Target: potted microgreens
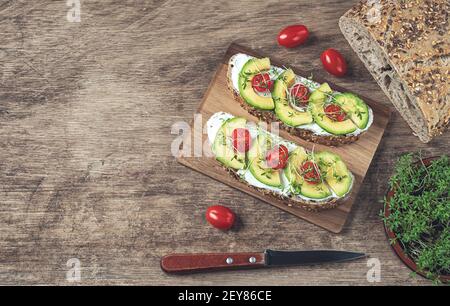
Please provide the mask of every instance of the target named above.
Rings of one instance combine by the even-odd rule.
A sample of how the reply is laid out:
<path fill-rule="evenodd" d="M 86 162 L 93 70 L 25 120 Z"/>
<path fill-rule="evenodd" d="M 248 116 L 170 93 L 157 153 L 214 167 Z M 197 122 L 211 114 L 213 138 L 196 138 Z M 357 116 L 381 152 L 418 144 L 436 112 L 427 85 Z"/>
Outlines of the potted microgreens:
<path fill-rule="evenodd" d="M 416 273 L 433 280 L 437 283 L 448 283 L 450 276 L 450 161 L 447 155 L 439 157 L 423 159 L 419 154 L 407 154 L 401 156 L 394 169 L 394 174 L 389 181 L 390 189 L 384 201 L 385 205 L 382 215 L 387 235 L 394 250 L 403 262 Z"/>

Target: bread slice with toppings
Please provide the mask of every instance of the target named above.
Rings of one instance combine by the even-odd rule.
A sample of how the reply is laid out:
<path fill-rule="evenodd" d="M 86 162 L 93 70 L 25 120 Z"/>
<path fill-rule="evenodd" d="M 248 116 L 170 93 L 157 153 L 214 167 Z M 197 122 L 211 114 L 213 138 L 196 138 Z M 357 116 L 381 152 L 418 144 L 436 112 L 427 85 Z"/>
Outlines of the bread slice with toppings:
<path fill-rule="evenodd" d="M 321 85 L 313 80 L 297 75 L 291 70 L 272 66 L 268 58 L 258 59 L 245 54 L 236 54 L 230 57 L 227 74 L 228 86 L 236 101 L 251 114 L 268 123 L 278 122 L 281 129 L 286 130 L 291 134 L 305 140 L 330 146 L 337 146 L 355 142 L 369 129 L 373 121 L 373 112 L 362 99 L 353 94 L 348 93 L 340 94 L 332 90 L 327 83 Z M 331 104 L 335 104 L 345 117 L 338 120 L 324 110 Z M 340 97 L 338 101 L 335 97 Z M 355 119 L 360 119 L 356 123 Z"/>
<path fill-rule="evenodd" d="M 230 114 L 220 112 L 212 115 L 208 121 L 207 126 L 208 137 L 215 158 L 227 171 L 231 176 L 263 194 L 275 198 L 280 199 L 289 206 L 297 206 L 309 211 L 318 211 L 336 207 L 345 201 L 351 192 L 353 185 L 354 177 L 340 157 L 333 153 L 325 151 L 321 152 L 312 152 L 294 143 L 288 141 L 261 128 L 241 117 L 235 117 Z M 242 146 L 241 139 L 237 139 L 238 135 L 244 135 L 242 129 L 246 130 L 248 136 L 245 140 L 249 146 Z M 275 165 L 273 161 L 273 152 L 283 152 L 285 157 L 275 154 Z M 247 148 L 245 152 L 236 148 Z M 238 129 L 242 133 L 237 133 Z"/>

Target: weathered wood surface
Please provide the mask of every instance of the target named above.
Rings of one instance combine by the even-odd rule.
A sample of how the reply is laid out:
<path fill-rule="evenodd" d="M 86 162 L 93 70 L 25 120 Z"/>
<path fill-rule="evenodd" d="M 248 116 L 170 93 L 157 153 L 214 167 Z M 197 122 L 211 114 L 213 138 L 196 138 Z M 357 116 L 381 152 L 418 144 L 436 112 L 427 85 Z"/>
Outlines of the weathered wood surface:
<path fill-rule="evenodd" d="M 2 36 L 0 57 L 0 284 L 66 284 L 67 259 L 78 258 L 82 266 L 82 284 L 264 284 L 268 285 L 335 284 L 368 284 L 366 260 L 338 265 L 178 276 L 167 276 L 159 268 L 159 257 L 170 252 L 252 251 L 266 248 L 293 249 L 332 248 L 364 251 L 381 260 L 382 284 L 429 284 L 427 280 L 410 278 L 410 272 L 390 250 L 378 215 L 387 180 L 397 157 L 404 152 L 420 149 L 428 156 L 449 152 L 450 132 L 427 145 L 418 142 L 398 113 L 394 114 L 350 218 L 342 234 L 334 235 L 178 164 L 170 152 L 172 123 L 182 120 L 190 121 L 227 46 L 234 40 L 308 70 L 315 69 L 318 76 L 326 76 L 320 66 L 319 54 L 324 48 L 337 47 L 346 56 L 352 69 L 348 77 L 334 80 L 337 84 L 357 90 L 379 101 L 389 102 L 339 32 L 336 20 L 356 1 L 196 1 L 116 1 L 81 1 L 81 23 L 68 23 L 66 1 L 1 1 L 0 6 L 0 29 Z M 219 232 L 206 224 L 203 215 L 206 207 L 216 203 L 225 203 L 240 215 L 239 229 L 227 233 Z M 292 50 L 277 47 L 275 37 L 281 27 L 296 22 L 307 24 L 312 31 L 312 38 L 306 46 Z"/>

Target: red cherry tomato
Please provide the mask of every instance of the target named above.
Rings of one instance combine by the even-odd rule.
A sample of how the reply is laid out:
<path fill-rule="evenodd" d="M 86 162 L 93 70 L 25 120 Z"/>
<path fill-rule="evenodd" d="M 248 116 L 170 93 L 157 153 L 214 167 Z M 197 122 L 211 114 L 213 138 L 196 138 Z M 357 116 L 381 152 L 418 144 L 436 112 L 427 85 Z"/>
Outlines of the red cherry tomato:
<path fill-rule="evenodd" d="M 249 151 L 251 143 L 251 139 L 250 132 L 245 128 L 237 128 L 233 130 L 232 135 L 233 146 L 234 150 L 235 150 L 242 153 Z"/>
<path fill-rule="evenodd" d="M 300 45 L 304 43 L 305 43 L 309 36 L 309 32 L 306 26 L 302 25 L 291 25 L 281 30 L 277 38 L 279 45 L 284 46 L 288 48 L 292 48 Z"/>
<path fill-rule="evenodd" d="M 275 170 L 282 169 L 286 167 L 287 162 L 289 155 L 288 149 L 283 145 L 278 145 L 280 146 L 276 146 L 267 153 L 266 158 L 267 165 L 271 168 Z"/>
<path fill-rule="evenodd" d="M 345 59 L 337 50 L 333 49 L 329 49 L 325 50 L 320 57 L 324 68 L 331 74 L 336 75 L 334 76 L 340 77 L 344 76 L 347 72 L 347 64 Z"/>
<path fill-rule="evenodd" d="M 297 105 L 302 106 L 306 106 L 308 105 L 309 97 L 309 91 L 307 87 L 302 84 L 296 84 L 291 88 L 290 93 L 292 97 L 294 97 L 295 100 Z"/>
<path fill-rule="evenodd" d="M 310 161 L 306 161 L 301 167 L 301 172 L 303 177 L 306 182 L 315 185 L 319 183 L 320 183 L 320 175 L 317 169 L 318 169 L 316 164 L 314 162 Z"/>
<path fill-rule="evenodd" d="M 210 207 L 209 207 L 206 212 L 206 220 L 214 227 L 222 230 L 226 230 L 230 229 L 233 225 L 235 221 L 235 216 L 234 212 L 230 209 L 224 206 L 220 205 L 215 205 Z"/>
<path fill-rule="evenodd" d="M 332 120 L 335 121 L 341 122 L 345 120 L 346 116 L 346 115 L 342 108 L 339 106 L 335 104 L 328 104 L 324 109 L 326 116 Z"/>
<path fill-rule="evenodd" d="M 256 75 L 255 75 L 252 80 L 252 86 L 255 91 L 260 92 L 266 92 L 271 91 L 273 86 L 273 82 L 270 78 L 269 74 L 267 73 L 261 73 Z"/>

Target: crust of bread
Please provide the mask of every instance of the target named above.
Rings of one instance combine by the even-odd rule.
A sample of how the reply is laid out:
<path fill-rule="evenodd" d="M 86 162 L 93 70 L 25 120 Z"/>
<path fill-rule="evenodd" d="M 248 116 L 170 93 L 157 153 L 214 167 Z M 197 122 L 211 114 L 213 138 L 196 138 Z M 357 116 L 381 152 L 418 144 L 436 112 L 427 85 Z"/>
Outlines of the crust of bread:
<path fill-rule="evenodd" d="M 370 72 L 418 137 L 424 142 L 428 142 L 434 137 L 440 134 L 449 126 L 450 116 L 450 65 L 449 58 L 450 54 L 449 21 L 450 2 L 446 0 L 411 0 L 407 1 L 379 0 L 377 1 L 361 1 L 340 18 L 339 25 L 345 37 Z"/>
<path fill-rule="evenodd" d="M 325 145 L 333 147 L 352 143 L 357 141 L 365 132 L 357 135 L 318 135 L 311 131 L 286 125 L 276 117 L 274 111 L 269 111 L 259 110 L 246 103 L 240 95 L 234 88 L 232 82 L 231 73 L 233 66 L 229 62 L 227 74 L 227 86 L 232 93 L 234 98 L 248 113 L 269 124 L 275 122 L 279 122 L 279 128 L 286 131 L 292 135 L 298 137 L 307 141 Z"/>
<path fill-rule="evenodd" d="M 269 190 L 252 186 L 247 184 L 246 182 L 241 179 L 236 170 L 227 168 L 221 164 L 221 165 L 229 174 L 233 178 L 238 181 L 243 182 L 253 189 L 265 195 L 265 196 L 274 198 L 278 200 L 282 200 L 287 206 L 294 207 L 298 207 L 310 212 L 316 212 L 331 209 L 337 207 L 343 203 L 347 197 L 341 198 L 335 198 L 331 200 L 321 202 L 313 201 L 309 201 L 302 199 L 301 201 L 292 199 L 292 198 L 281 195 Z M 219 164 L 221 163 L 217 161 Z"/>

